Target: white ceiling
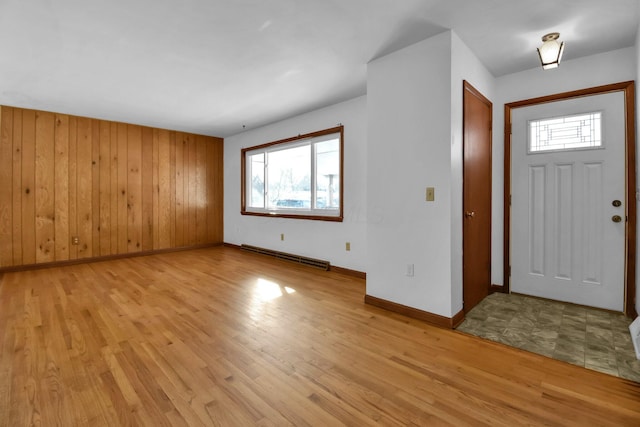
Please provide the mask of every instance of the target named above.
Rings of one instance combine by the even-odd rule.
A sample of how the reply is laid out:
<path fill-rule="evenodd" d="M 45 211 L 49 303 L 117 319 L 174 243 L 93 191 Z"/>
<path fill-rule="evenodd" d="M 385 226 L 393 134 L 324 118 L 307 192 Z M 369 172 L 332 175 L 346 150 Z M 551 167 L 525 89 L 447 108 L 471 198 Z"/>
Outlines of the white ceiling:
<path fill-rule="evenodd" d="M 0 0 L 0 104 L 38 109 L 134 123 L 224 137 L 269 123 L 366 93 L 366 65 L 370 60 L 452 28 L 496 77 L 539 66 L 535 49 L 545 33 L 557 30 L 566 43 L 565 60 L 634 45 L 640 7 L 637 0 L 304 0 Z"/>

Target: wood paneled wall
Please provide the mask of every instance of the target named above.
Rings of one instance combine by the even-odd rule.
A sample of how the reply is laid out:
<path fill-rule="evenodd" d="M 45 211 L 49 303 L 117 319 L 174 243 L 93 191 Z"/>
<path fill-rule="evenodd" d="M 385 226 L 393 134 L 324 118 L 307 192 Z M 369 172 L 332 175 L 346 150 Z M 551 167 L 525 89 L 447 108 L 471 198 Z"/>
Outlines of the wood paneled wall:
<path fill-rule="evenodd" d="M 61 114 L 2 106 L 0 110 L 0 268 L 192 246 L 223 242 L 223 140 L 219 138 Z M 78 238 L 79 244 L 72 244 L 74 236 Z"/>

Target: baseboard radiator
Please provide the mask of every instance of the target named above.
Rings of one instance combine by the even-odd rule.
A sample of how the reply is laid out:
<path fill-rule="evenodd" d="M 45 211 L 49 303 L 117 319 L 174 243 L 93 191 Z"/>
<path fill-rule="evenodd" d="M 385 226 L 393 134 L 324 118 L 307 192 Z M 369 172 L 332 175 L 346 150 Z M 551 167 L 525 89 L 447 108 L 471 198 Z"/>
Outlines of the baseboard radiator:
<path fill-rule="evenodd" d="M 266 255 L 285 260 L 321 269 L 327 271 L 330 267 L 329 261 L 322 260 L 291 254 L 273 250 L 244 244 L 242 244 L 240 249 L 260 254 Z"/>

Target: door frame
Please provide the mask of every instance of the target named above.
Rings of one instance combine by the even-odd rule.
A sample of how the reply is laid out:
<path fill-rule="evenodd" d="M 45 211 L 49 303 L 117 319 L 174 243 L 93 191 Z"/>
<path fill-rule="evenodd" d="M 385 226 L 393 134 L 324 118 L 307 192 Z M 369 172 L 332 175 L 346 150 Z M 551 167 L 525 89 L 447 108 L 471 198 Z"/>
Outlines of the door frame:
<path fill-rule="evenodd" d="M 465 244 L 465 220 L 464 216 L 467 209 L 466 202 L 466 198 L 465 173 L 464 175 L 466 158 L 465 156 L 466 132 L 467 117 L 466 112 L 466 101 L 468 96 L 473 96 L 482 102 L 489 110 L 489 121 L 488 125 L 489 139 L 489 177 L 488 188 L 489 192 L 488 196 L 489 200 L 488 207 L 489 210 L 488 215 L 490 226 L 492 228 L 492 191 L 493 173 L 492 169 L 493 149 L 493 137 L 492 133 L 493 127 L 493 103 L 472 85 L 467 80 L 463 80 L 463 141 L 462 145 L 463 149 L 463 203 L 462 207 L 463 223 L 462 243 L 464 250 Z M 491 238 L 489 234 L 488 247 L 486 249 L 489 256 L 489 279 L 487 284 L 486 295 L 490 294 L 492 289 L 491 282 Z M 465 306 L 464 301 L 465 289 L 469 286 L 464 279 L 465 275 L 464 269 L 465 263 L 465 257 L 470 255 L 463 250 L 463 310 L 465 313 L 469 311 Z"/>
<path fill-rule="evenodd" d="M 511 113 L 512 109 L 575 98 L 621 91 L 624 95 L 625 109 L 625 141 L 626 209 L 627 220 L 625 224 L 625 290 L 624 313 L 634 319 L 637 315 L 635 307 L 636 288 L 636 160 L 635 101 L 635 86 L 634 81 L 622 82 L 555 94 L 505 104 L 504 109 L 504 205 L 503 292 L 510 293 L 511 266 L 510 261 L 511 187 L 511 158 L 512 128 Z"/>

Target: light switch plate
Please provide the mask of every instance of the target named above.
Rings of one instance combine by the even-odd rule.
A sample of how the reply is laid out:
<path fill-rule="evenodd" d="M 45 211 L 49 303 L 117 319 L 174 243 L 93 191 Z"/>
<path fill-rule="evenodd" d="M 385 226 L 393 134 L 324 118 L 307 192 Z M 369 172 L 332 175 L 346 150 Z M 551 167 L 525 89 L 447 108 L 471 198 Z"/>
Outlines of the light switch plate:
<path fill-rule="evenodd" d="M 427 187 L 426 190 L 426 201 L 434 201 L 435 197 L 435 191 L 434 187 Z"/>

